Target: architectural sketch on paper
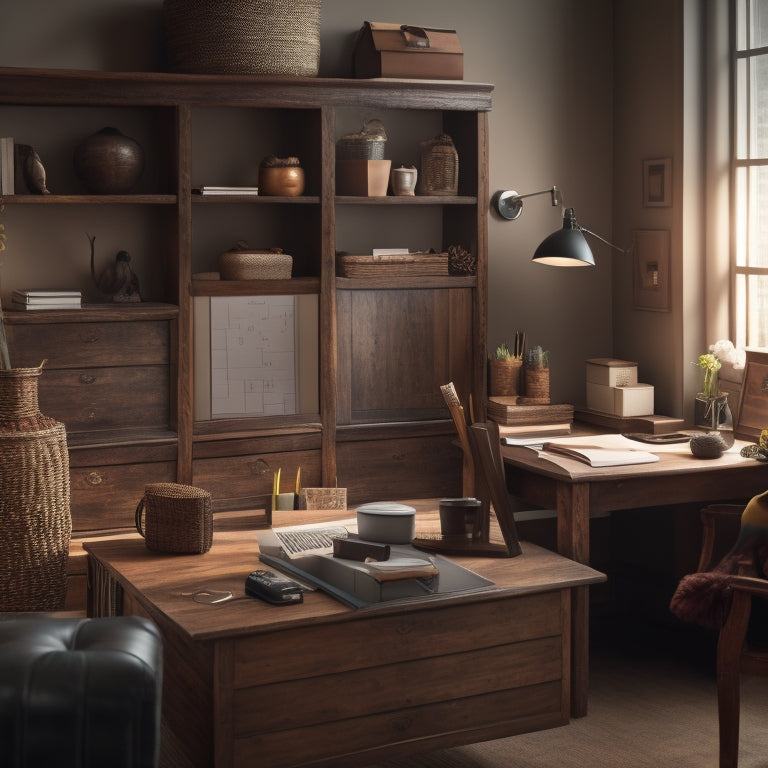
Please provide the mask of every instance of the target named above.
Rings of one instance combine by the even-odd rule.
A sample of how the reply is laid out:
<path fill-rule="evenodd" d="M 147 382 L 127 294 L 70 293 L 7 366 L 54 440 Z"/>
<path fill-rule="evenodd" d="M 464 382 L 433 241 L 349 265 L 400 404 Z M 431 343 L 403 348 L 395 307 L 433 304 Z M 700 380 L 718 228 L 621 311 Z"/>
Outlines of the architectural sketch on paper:
<path fill-rule="evenodd" d="M 210 310 L 211 352 L 211 417 L 216 418 L 243 416 L 266 416 L 295 414 L 297 409 L 296 344 L 295 323 L 296 315 L 295 296 L 211 297 Z"/>

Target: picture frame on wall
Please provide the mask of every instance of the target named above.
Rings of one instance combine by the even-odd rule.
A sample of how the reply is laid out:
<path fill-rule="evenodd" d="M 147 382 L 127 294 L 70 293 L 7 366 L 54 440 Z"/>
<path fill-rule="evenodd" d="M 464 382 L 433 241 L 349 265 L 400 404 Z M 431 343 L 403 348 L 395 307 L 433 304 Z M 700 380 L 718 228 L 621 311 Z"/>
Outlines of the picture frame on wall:
<path fill-rule="evenodd" d="M 643 160 L 643 206 L 648 207 L 670 207 L 672 203 L 672 163 L 671 158 L 660 158 Z"/>
<path fill-rule="evenodd" d="M 739 439 L 758 442 L 761 431 L 768 428 L 768 352 L 762 352 L 746 349 L 744 374 L 738 413 L 738 419 L 734 429 L 735 436 Z"/>
<path fill-rule="evenodd" d="M 665 312 L 670 311 L 670 230 L 634 230 L 633 235 L 633 300 L 635 309 Z"/>

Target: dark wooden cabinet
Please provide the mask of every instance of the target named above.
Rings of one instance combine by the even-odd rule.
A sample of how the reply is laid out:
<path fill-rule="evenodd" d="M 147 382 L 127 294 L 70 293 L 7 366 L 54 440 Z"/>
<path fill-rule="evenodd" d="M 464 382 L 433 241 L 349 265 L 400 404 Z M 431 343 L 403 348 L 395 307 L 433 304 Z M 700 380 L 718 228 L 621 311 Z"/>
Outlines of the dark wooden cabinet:
<path fill-rule="evenodd" d="M 43 410 L 66 423 L 71 451 L 73 516 L 78 530 L 127 526 L 145 482 L 173 479 L 211 489 L 216 510 L 258 508 L 268 498 L 275 468 L 291 481 L 300 466 L 304 485 L 344 485 L 351 504 L 388 497 L 431 497 L 461 494 L 461 456 L 439 386 L 453 380 L 464 401 L 472 394 L 476 416 L 485 413 L 488 113 L 493 86 L 452 81 L 299 79 L 0 69 L 0 114 L 5 134 L 36 144 L 55 132 L 56 121 L 88 131 L 108 119 L 144 144 L 148 166 L 135 192 L 123 195 L 92 195 L 78 187 L 67 146 L 61 136 L 45 155 L 54 194 L 36 197 L 21 188 L 2 199 L 16 226 L 45 228 L 64 209 L 81 238 L 85 219 L 139 232 L 151 302 L 134 305 L 87 305 L 81 310 L 5 314 L 14 365 L 36 365 L 48 358 L 39 393 Z M 247 382 L 231 413 L 212 406 L 221 391 L 219 339 L 227 333 L 210 319 L 237 297 L 294 297 L 295 347 L 288 352 L 294 359 L 297 406 L 274 410 L 267 394 Z M 389 138 L 386 155 L 395 164 L 417 165 L 419 143 L 441 133 L 450 134 L 460 159 L 457 195 L 362 197 L 336 195 L 336 142 L 373 114 L 385 123 Z M 337 252 L 368 253 L 379 246 L 443 251 L 457 244 L 476 256 L 477 274 L 466 276 L 338 278 Z M 267 155 L 299 156 L 307 184 L 301 197 L 204 196 L 192 192 L 199 185 L 255 185 L 260 161 Z M 294 258 L 291 280 L 211 280 L 219 254 L 240 239 L 254 248 L 280 247 Z M 241 386 L 236 369 L 227 366 L 223 381 L 232 391 Z M 16 127 L 34 120 L 33 140 Z M 35 286 L 3 283 L 5 291 Z M 7 258 L 13 257 L 14 240 L 9 238 Z"/>

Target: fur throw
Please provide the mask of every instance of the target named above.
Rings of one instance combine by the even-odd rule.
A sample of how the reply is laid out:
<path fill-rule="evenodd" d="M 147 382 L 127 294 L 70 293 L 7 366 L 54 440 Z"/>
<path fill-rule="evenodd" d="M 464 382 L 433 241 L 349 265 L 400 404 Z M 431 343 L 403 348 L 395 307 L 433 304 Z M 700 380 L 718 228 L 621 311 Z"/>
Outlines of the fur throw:
<path fill-rule="evenodd" d="M 742 525 L 740 536 L 735 545 L 711 571 L 686 575 L 681 580 L 671 600 L 670 609 L 674 615 L 684 621 L 696 623 L 702 626 L 715 629 L 721 628 L 727 617 L 732 598 L 729 578 L 732 574 L 765 578 L 768 570 L 768 531 L 765 527 L 752 525 Z"/>

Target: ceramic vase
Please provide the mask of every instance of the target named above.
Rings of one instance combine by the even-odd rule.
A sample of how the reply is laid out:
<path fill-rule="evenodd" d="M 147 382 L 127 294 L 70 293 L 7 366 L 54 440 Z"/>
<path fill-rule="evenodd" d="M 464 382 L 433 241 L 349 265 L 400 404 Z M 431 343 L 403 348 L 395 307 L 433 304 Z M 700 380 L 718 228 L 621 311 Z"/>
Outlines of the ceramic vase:
<path fill-rule="evenodd" d="M 414 196 L 417 180 L 417 171 L 415 167 L 409 167 L 399 166 L 401 167 L 392 169 L 390 176 L 390 182 L 393 195 L 398 196 Z"/>
<path fill-rule="evenodd" d="M 106 127 L 81 142 L 76 148 L 73 159 L 76 174 L 88 191 L 98 194 L 124 194 L 130 192 L 139 180 L 144 168 L 144 153 L 142 147 L 136 140 L 124 135 L 116 128 Z"/>
<path fill-rule="evenodd" d="M 304 170 L 298 166 L 277 166 L 275 167 L 263 167 L 259 169 L 259 194 L 269 196 L 299 196 L 304 192 L 305 180 Z"/>

